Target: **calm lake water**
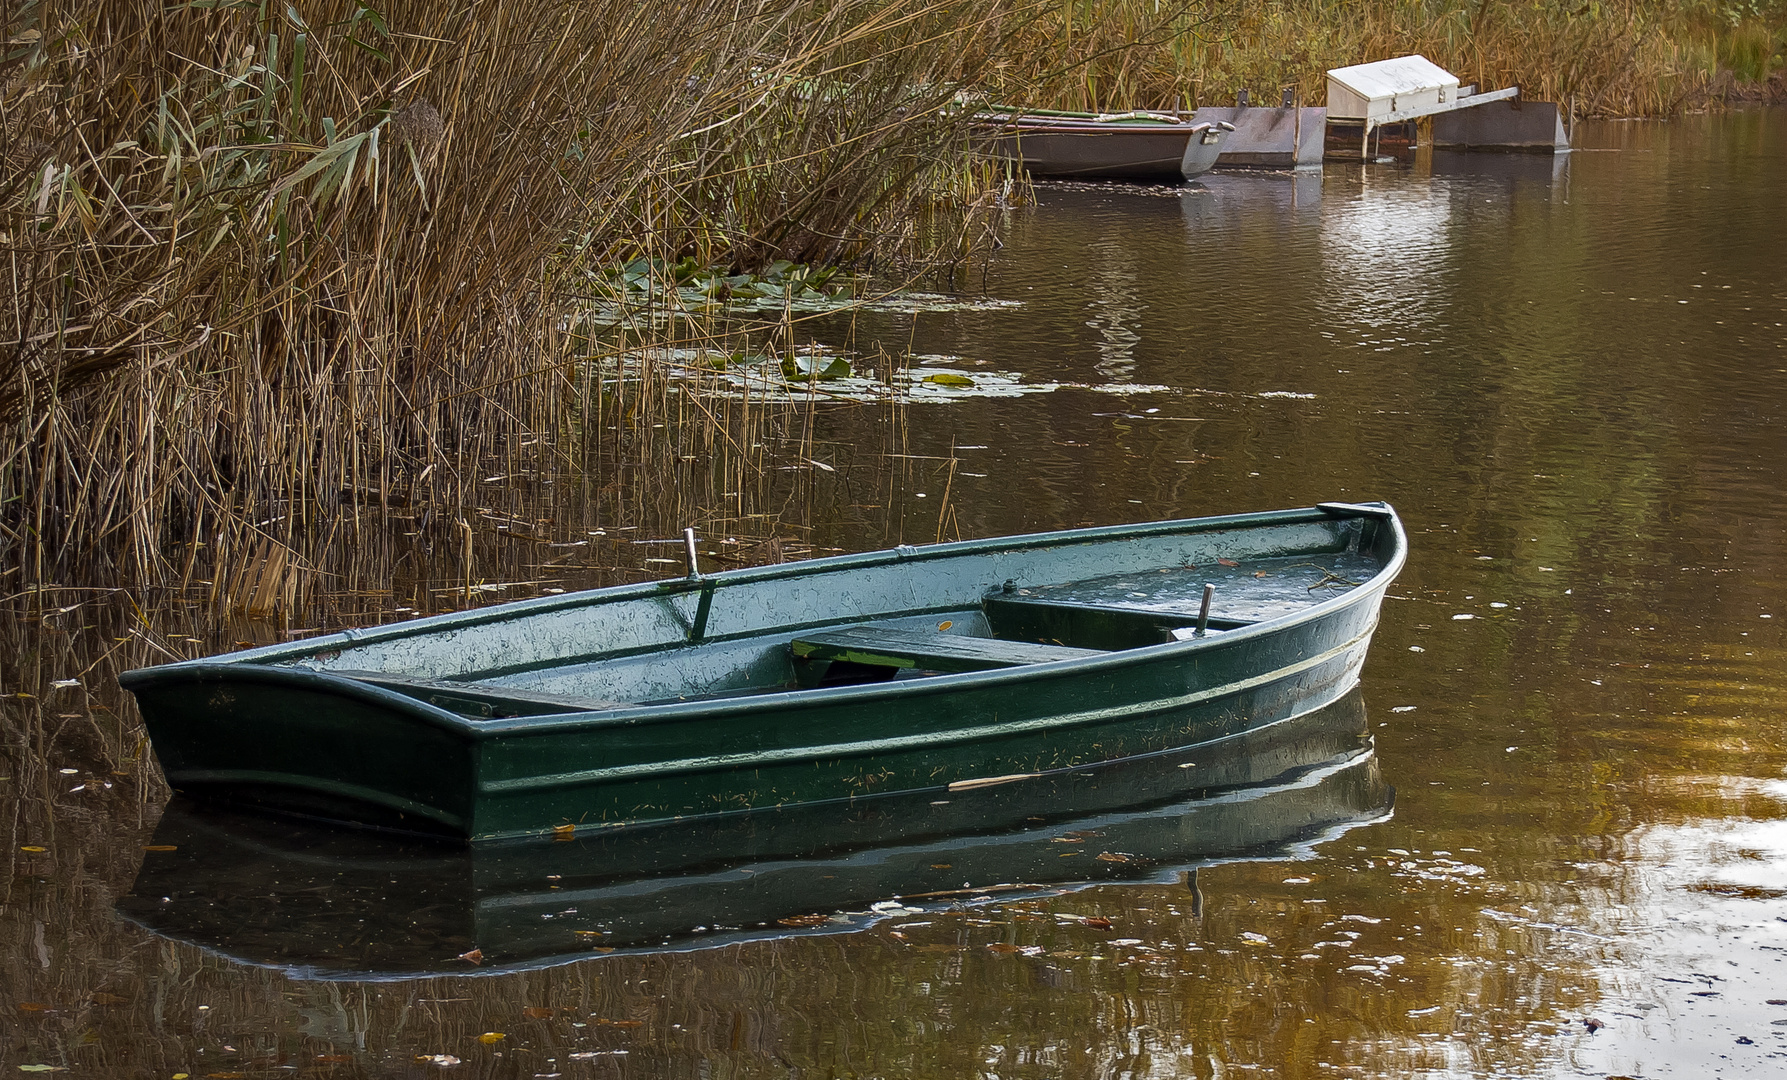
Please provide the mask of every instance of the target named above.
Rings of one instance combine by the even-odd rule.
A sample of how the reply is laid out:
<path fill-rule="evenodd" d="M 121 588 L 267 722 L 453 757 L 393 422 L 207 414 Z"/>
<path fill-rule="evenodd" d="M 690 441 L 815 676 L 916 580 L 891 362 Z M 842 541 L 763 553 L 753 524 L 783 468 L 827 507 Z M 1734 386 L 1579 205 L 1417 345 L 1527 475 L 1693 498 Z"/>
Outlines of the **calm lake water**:
<path fill-rule="evenodd" d="M 887 408 L 844 401 L 813 406 L 786 506 L 804 552 L 1375 498 L 1393 502 L 1411 529 L 1412 558 L 1387 603 L 1358 699 L 1302 743 L 1260 750 L 1309 766 L 1284 783 L 1217 789 L 1226 798 L 1034 838 L 1025 866 L 1041 867 L 1050 844 L 1151 864 L 1132 881 L 1002 892 L 993 883 L 831 920 L 832 900 L 862 861 L 783 868 L 778 879 L 812 916 L 753 933 L 717 928 L 672 950 L 596 952 L 573 936 L 504 959 L 493 941 L 538 941 L 557 908 L 549 870 L 386 850 L 354 851 L 355 875 L 270 831 L 207 857 L 204 819 L 158 823 L 163 801 L 104 662 L 110 639 L 192 632 L 209 649 L 246 635 L 152 614 L 96 643 L 53 619 L 8 627 L 18 693 L 38 694 L 6 727 L 11 871 L 0 911 L 0 1070 L 54 1066 L 73 1076 L 1056 1077 L 1787 1076 L 1787 143 L 1787 113 L 1753 111 L 1661 123 L 1583 124 L 1569 159 L 1425 155 L 1396 166 L 1331 166 L 1322 176 L 1218 175 L 1181 190 L 1047 187 L 1003 223 L 1003 248 L 956 281 L 965 296 L 1009 303 L 818 320 L 810 336 L 863 357 L 912 352 L 1002 394 Z M 930 869 L 1010 865 L 970 843 L 902 852 Z M 338 625 L 379 606 L 343 588 L 300 623 Z M 1173 815 L 1210 824 L 1194 844 L 1148 831 Z M 642 886 L 641 909 L 685 902 Z M 54 679 L 92 683 L 54 698 Z"/>

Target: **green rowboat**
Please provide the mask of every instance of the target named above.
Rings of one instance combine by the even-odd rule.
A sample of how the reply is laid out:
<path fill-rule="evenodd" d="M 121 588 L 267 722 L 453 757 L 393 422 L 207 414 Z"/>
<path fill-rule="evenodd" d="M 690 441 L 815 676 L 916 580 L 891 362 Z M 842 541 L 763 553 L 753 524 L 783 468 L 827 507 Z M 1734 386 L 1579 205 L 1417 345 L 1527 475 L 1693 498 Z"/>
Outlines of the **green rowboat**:
<path fill-rule="evenodd" d="M 480 841 L 542 834 L 563 837 L 603 826 L 924 791 L 955 791 L 1216 741 L 1327 705 L 1356 684 L 1385 591 L 1406 558 L 1406 533 L 1388 505 L 1326 503 L 1317 507 L 901 548 L 522 601 L 130 672 L 120 682 L 136 696 L 165 776 L 176 789 L 332 820 Z"/>

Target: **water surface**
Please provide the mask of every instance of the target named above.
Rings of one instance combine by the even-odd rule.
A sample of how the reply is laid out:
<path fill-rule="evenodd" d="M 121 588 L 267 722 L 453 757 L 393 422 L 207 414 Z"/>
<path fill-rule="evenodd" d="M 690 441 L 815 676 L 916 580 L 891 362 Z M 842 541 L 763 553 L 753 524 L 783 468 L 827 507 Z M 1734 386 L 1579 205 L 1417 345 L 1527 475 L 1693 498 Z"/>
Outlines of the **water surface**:
<path fill-rule="evenodd" d="M 1316 839 L 1204 864 L 1193 891 L 1177 877 L 955 902 L 693 950 L 604 954 L 535 969 L 377 981 L 328 979 L 158 935 L 117 913 L 152 845 L 161 799 L 93 645 L 56 620 L 9 627 L 33 713 L 9 728 L 12 874 L 0 913 L 0 1005 L 14 1014 L 0 1067 L 48 1065 L 91 1076 L 426 1076 L 444 1068 L 479 1076 L 1473 1077 L 1787 1075 L 1787 990 L 1787 415 L 1787 114 L 1759 111 L 1658 123 L 1583 125 L 1569 159 L 1427 154 L 1404 166 L 1332 166 L 1320 177 L 1216 175 L 1183 190 L 1046 188 L 1002 224 L 1003 248 L 957 277 L 958 291 L 1013 304 L 826 317 L 806 332 L 860 358 L 916 353 L 1050 387 L 1047 392 L 909 404 L 825 402 L 807 411 L 780 515 L 806 552 L 1362 499 L 1390 500 L 1410 526 L 1414 552 L 1386 607 L 1361 692 L 1378 777 L 1397 788 L 1393 814 L 1368 814 Z M 313 625 L 351 622 L 368 604 L 343 592 L 319 599 Z M 573 544 L 572 514 L 540 511 L 540 527 Z M 78 700 L 49 697 L 53 680 L 84 677 Z M 575 533 L 619 526 L 589 509 Z"/>

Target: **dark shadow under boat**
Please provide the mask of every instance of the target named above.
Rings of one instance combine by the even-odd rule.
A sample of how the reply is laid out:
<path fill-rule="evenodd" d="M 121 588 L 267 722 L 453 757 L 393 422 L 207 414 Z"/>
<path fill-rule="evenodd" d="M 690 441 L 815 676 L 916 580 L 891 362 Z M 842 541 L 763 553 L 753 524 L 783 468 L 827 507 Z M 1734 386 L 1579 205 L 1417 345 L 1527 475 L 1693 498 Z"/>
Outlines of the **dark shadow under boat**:
<path fill-rule="evenodd" d="M 606 952 L 675 950 L 860 928 L 885 917 L 1113 882 L 1167 882 L 1202 865 L 1247 858 L 1286 858 L 1349 827 L 1387 817 L 1394 794 L 1380 776 L 1356 690 L 1325 708 L 1196 748 L 915 797 L 893 796 L 582 832 L 562 842 L 533 841 L 460 848 L 357 830 L 337 830 L 175 798 L 164 813 L 133 889 L 116 906 L 123 917 L 152 931 L 246 963 L 284 968 L 292 977 L 367 980 L 500 972 L 570 962 Z"/>

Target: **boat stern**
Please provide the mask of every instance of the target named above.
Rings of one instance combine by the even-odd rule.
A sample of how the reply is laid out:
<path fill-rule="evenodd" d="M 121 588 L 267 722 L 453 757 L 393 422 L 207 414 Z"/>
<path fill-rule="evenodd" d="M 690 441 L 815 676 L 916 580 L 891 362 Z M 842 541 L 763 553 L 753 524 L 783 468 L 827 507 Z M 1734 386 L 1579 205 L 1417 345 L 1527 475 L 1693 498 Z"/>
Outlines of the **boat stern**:
<path fill-rule="evenodd" d="M 479 748 L 467 721 L 414 698 L 321 673 L 227 662 L 171 665 L 126 673 L 120 682 L 135 695 L 157 757 L 170 786 L 195 797 L 220 800 L 328 820 L 462 838 L 472 831 Z"/>
<path fill-rule="evenodd" d="M 1181 174 L 1188 180 L 1209 172 L 1216 164 L 1227 134 L 1235 130 L 1234 125 L 1220 121 L 1198 125 L 1201 130 L 1195 131 L 1187 144 L 1181 163 Z"/>

